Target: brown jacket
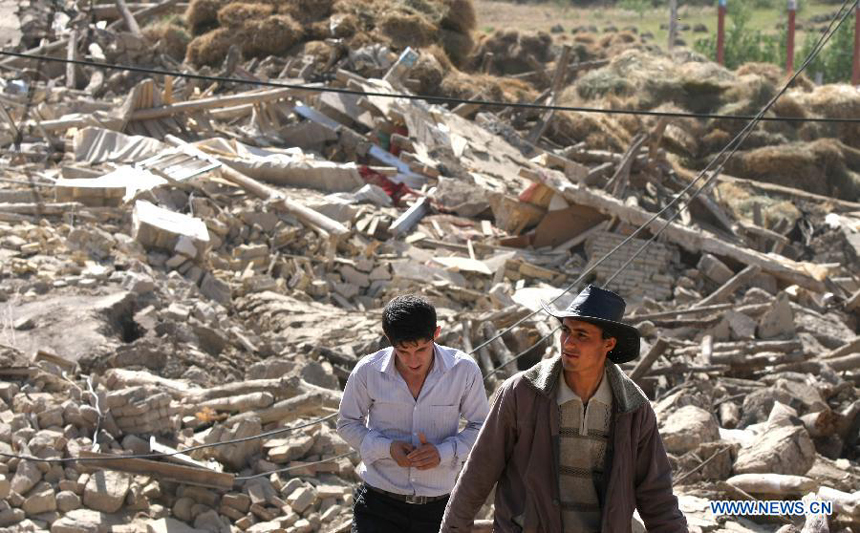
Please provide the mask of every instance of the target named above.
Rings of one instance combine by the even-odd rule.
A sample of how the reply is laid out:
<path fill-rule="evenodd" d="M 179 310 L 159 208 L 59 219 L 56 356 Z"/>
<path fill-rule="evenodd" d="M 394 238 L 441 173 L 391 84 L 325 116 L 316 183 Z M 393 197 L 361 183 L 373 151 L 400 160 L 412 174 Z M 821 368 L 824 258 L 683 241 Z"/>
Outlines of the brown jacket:
<path fill-rule="evenodd" d="M 498 532 L 559 533 L 563 530 L 559 500 L 558 467 L 559 445 L 559 412 L 555 398 L 562 367 L 559 356 L 509 378 L 497 393 L 488 416 L 452 493 L 444 515 L 441 532 L 470 532 L 475 516 L 496 483 L 494 529 Z M 630 533 L 633 508 L 637 509 L 650 533 L 674 533 L 687 531 L 686 521 L 672 492 L 671 469 L 658 431 L 654 412 L 646 396 L 615 364 L 607 362 L 607 373 L 614 397 L 609 449 L 604 470 L 608 475 L 596 481 L 602 508 L 602 533 Z"/>

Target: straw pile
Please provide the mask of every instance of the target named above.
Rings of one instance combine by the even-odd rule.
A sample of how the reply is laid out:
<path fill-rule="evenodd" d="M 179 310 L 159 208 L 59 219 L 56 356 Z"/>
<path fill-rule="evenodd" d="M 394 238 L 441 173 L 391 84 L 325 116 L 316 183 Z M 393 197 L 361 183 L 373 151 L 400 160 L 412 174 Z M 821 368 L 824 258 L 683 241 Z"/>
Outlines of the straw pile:
<path fill-rule="evenodd" d="M 355 49 L 373 43 L 382 43 L 399 50 L 408 46 L 418 48 L 439 45 L 456 65 L 463 66 L 473 47 L 472 33 L 476 25 L 476 14 L 471 0 L 267 0 L 236 2 L 229 0 L 192 0 L 185 14 L 186 24 L 200 40 L 193 45 L 194 53 L 189 52 L 188 60 L 198 66 L 203 64 L 218 65 L 229 47 L 223 47 L 223 32 L 213 36 L 208 33 L 219 29 L 231 28 L 235 44 L 240 46 L 246 58 L 285 54 L 294 46 L 304 41 L 320 41 L 330 38 L 344 39 L 348 48 Z M 284 32 L 275 36 L 268 32 Z"/>

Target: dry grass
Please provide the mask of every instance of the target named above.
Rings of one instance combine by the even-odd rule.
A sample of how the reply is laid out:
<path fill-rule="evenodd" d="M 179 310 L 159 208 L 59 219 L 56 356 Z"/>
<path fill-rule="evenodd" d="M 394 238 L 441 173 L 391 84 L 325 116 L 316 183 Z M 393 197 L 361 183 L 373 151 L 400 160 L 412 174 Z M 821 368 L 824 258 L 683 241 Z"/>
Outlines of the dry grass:
<path fill-rule="evenodd" d="M 245 3 L 235 2 L 225 6 L 219 10 L 217 16 L 219 24 L 223 27 L 232 28 L 241 28 L 248 22 L 254 20 L 260 20 L 264 19 L 272 14 L 275 8 L 271 5 L 258 3 Z"/>
<path fill-rule="evenodd" d="M 399 48 L 410 46 L 421 48 L 433 44 L 437 38 L 438 28 L 424 16 L 418 14 L 396 11 L 383 14 L 378 21 L 378 27 L 382 34 L 389 38 L 393 45 Z"/>
<path fill-rule="evenodd" d="M 193 35 L 197 36 L 202 34 L 213 28 L 217 25 L 217 16 L 220 9 L 227 4 L 229 0 L 191 0 L 184 16 L 186 24 L 191 30 Z"/>
<path fill-rule="evenodd" d="M 178 61 L 182 61 L 186 55 L 187 47 L 192 39 L 184 28 L 171 21 L 161 21 L 143 29 L 143 33 L 146 38 L 155 48 L 159 53 L 163 53 Z"/>
<path fill-rule="evenodd" d="M 252 57 L 272 55 L 282 55 L 301 41 L 303 34 L 302 26 L 289 15 L 274 15 L 261 20 L 250 21 L 243 27 L 247 37 L 243 40 L 243 54 L 247 57 Z"/>
<path fill-rule="evenodd" d="M 235 32 L 225 28 L 219 28 L 197 37 L 192 40 L 187 48 L 186 59 L 189 63 L 198 66 L 206 65 L 213 66 L 219 66 L 223 61 L 230 46 L 234 41 L 236 36 Z"/>

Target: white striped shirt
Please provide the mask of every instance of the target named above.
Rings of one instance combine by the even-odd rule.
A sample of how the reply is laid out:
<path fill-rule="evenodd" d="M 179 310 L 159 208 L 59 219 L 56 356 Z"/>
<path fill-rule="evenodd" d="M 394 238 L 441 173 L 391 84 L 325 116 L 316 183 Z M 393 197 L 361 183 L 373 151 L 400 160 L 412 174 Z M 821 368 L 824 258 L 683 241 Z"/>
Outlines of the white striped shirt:
<path fill-rule="evenodd" d="M 474 360 L 464 352 L 434 344 L 434 364 L 424 382 L 417 400 L 413 398 L 404 379 L 396 369 L 393 348 L 388 348 L 362 358 L 353 370 L 347 382 L 341 401 L 337 426 L 338 433 L 355 449 L 359 451 L 362 459 L 357 472 L 367 484 L 386 491 L 407 495 L 438 496 L 450 493 L 454 486 L 456 478 L 472 447 L 489 410 L 481 372 Z M 424 432 L 428 442 L 437 446 L 441 461 L 439 465 L 429 470 L 399 467 L 390 454 L 390 444 L 397 439 L 420 447 L 419 432 Z M 458 432 L 461 417 L 466 420 L 465 428 Z"/>

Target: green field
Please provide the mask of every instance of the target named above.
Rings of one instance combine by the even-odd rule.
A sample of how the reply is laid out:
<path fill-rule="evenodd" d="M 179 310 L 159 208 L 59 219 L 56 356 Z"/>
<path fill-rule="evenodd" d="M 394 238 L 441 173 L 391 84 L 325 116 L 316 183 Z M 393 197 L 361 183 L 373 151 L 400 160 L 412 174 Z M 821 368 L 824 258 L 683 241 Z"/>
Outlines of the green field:
<path fill-rule="evenodd" d="M 532 30 L 547 30 L 560 23 L 568 34 L 572 28 L 584 25 L 597 27 L 600 32 L 607 26 L 614 26 L 619 29 L 634 25 L 641 32 L 651 32 L 655 37 L 655 43 L 665 47 L 668 31 L 659 27 L 668 23 L 669 16 L 668 7 L 646 9 L 641 15 L 632 9 L 599 6 L 577 7 L 562 0 L 525 4 L 485 0 L 474 0 L 478 15 L 478 29 L 486 34 L 505 29 Z M 777 25 L 787 21 L 786 1 L 774 0 L 773 4 L 780 8 L 752 8 L 748 27 L 770 34 L 778 35 Z M 684 5 L 683 0 L 679 0 L 679 22 L 688 24 L 691 28 L 698 24 L 704 24 L 712 34 L 717 30 L 717 9 L 715 5 L 710 7 Z M 802 5 L 796 19 L 801 28 L 796 38 L 799 47 L 802 42 L 805 29 L 822 25 L 809 23 L 812 17 L 833 13 L 838 10 L 839 4 L 801 1 Z M 691 47 L 695 40 L 707 35 L 707 33 L 679 32 L 679 36 Z M 733 4 L 750 0 L 728 0 L 728 9 L 731 14 Z"/>

